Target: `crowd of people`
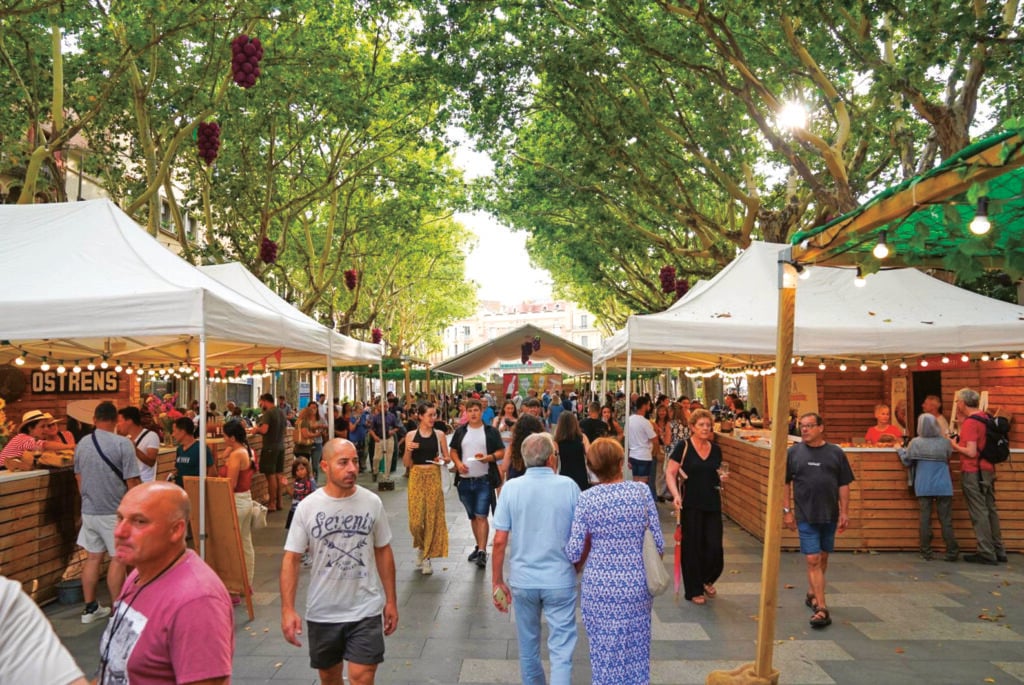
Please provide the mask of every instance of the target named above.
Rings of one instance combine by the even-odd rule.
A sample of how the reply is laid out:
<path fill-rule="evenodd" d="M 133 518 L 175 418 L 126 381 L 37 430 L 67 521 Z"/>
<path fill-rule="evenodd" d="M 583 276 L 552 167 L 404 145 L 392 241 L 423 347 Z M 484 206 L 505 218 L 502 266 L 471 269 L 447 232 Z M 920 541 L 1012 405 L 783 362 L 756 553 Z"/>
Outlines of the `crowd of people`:
<path fill-rule="evenodd" d="M 545 683 L 541 661 L 541 618 L 547 622 L 551 683 L 570 683 L 577 636 L 575 607 L 579 601 L 595 684 L 649 682 L 652 596 L 645 581 L 644 538 L 649 535 L 660 554 L 665 548 L 656 505 L 667 500 L 677 512 L 683 541 L 680 567 L 685 599 L 702 606 L 718 594 L 716 583 L 724 569 L 721 489 L 729 476 L 714 436 L 715 414 L 686 398 L 636 396 L 580 405 L 573 396 L 509 398 L 498 409 L 491 398 L 472 394 L 453 402 L 447 418 L 430 399 L 402 408 L 395 397 L 386 397 L 384 417 L 357 402 L 339 409 L 348 430 L 329 440 L 321 400 L 294 414 L 297 448 L 280 581 L 283 637 L 299 647 L 303 634 L 323 683 L 340 683 L 345 661 L 351 683 L 371 683 L 384 656 L 385 637 L 397 629 L 396 571 L 387 514 L 379 496 L 356 482 L 362 470 L 387 479 L 397 452 L 408 478 L 408 519 L 420 574 L 432 575 L 431 561 L 450 555 L 442 473 L 450 467 L 476 543 L 467 560 L 483 570 L 490 564 L 493 605 L 501 612 L 514 607 L 522 682 Z M 155 481 L 155 443 L 137 407 L 96 406 L 92 430 L 76 442 L 75 471 L 82 497 L 82 525 L 77 542 L 85 549 L 83 624 L 110 617 L 100 643 L 99 684 L 172 676 L 179 682 L 229 682 L 233 651 L 233 600 L 220 580 L 187 546 L 189 505 L 180 478 L 199 472 L 200 457 L 193 418 L 176 417 L 171 431 L 177 444 L 175 482 Z M 960 557 L 950 518 L 952 490 L 948 461 L 954 451 L 961 457 L 962 485 L 978 544 L 966 561 L 990 565 L 1006 561 L 994 496 L 995 467 L 983 457 L 987 425 L 977 392 L 965 387 L 956 397 L 959 435 L 949 437 L 936 395 L 924 399 L 915 437 L 901 453 L 920 503 L 921 554 L 931 559 L 931 514 L 937 510 L 949 562 Z M 822 629 L 833 622 L 826 596 L 826 575 L 836 536 L 849 525 L 850 485 L 855 478 L 844 450 L 824 438 L 824 419 L 814 412 L 796 417 L 802 440 L 788 448 L 782 525 L 797 532 L 806 564 L 809 625 Z M 207 449 L 206 465 L 232 485 L 246 569 L 250 587 L 254 574 L 251 484 L 257 470 L 275 478 L 283 468 L 283 435 L 291 410 L 269 394 L 260 397 L 261 415 L 252 427 L 229 418 L 222 424 L 223 446 L 217 459 Z M 23 417 L 24 450 L 56 438 L 54 417 L 39 411 Z M 74 683 L 81 675 L 42 631 L 41 638 L 54 657 L 47 666 Z M 302 567 L 311 569 L 303 629 L 296 596 Z M 110 561 L 106 579 L 113 607 L 100 606 L 96 593 L 105 554 Z M 875 430 L 887 435 L 888 407 L 877 407 Z M 36 617 L 29 611 L 16 614 L 29 631 L 38 629 Z M 264 436 L 259 455 L 248 445 L 251 432 Z M 324 482 L 321 487 L 312 460 L 319 460 Z"/>

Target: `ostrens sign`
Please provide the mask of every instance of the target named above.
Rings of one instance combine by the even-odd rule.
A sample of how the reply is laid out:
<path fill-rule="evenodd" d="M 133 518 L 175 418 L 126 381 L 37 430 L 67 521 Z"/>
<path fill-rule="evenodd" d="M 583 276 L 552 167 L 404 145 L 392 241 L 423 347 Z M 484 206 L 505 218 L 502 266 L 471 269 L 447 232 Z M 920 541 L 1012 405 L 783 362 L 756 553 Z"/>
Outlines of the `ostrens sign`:
<path fill-rule="evenodd" d="M 33 394 L 85 394 L 118 393 L 120 388 L 119 375 L 114 369 L 88 371 L 83 369 L 80 373 L 66 372 L 60 375 L 54 370 L 43 371 L 39 370 L 33 371 L 31 375 L 31 386 Z"/>

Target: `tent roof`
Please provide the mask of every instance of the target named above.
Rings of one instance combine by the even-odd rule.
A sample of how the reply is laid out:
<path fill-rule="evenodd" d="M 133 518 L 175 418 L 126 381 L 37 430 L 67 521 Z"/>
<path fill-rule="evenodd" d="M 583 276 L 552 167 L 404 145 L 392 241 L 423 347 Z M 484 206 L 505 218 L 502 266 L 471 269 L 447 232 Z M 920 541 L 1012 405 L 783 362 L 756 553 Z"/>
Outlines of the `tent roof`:
<path fill-rule="evenodd" d="M 867 278 L 865 288 L 854 288 L 854 270 L 847 268 L 809 267 L 810 278 L 798 281 L 795 312 L 794 356 L 812 358 L 891 360 L 928 354 L 958 354 L 964 352 L 1010 352 L 1016 354 L 1024 351 L 1024 308 L 978 295 L 945 283 L 911 268 L 886 270 Z M 626 327 L 610 338 L 594 355 L 595 364 L 625 365 L 628 350 L 632 350 L 633 367 L 705 367 L 741 368 L 747 364 L 773 361 L 776 353 L 779 253 L 787 246 L 767 243 L 754 243 L 701 288 L 695 288 L 670 310 L 650 315 L 629 317 Z"/>
<path fill-rule="evenodd" d="M 200 270 L 249 299 L 291 319 L 296 319 L 304 324 L 322 325 L 282 298 L 239 262 L 201 266 Z M 331 356 L 333 365 L 341 365 L 351 363 L 378 363 L 381 357 L 381 346 L 360 340 L 326 329 L 331 335 Z"/>
<path fill-rule="evenodd" d="M 521 358 L 521 346 L 527 337 L 532 338 L 538 335 L 541 339 L 541 348 L 532 355 L 532 360 L 549 362 L 554 367 L 564 372 L 577 374 L 591 371 L 592 352 L 586 348 L 530 324 L 528 324 L 477 346 L 434 367 L 437 370 L 464 376 L 474 375 L 493 367 L 503 360 L 515 360 Z"/>
<path fill-rule="evenodd" d="M 38 365 L 44 355 L 51 361 L 100 360 L 102 356 L 135 364 L 165 364 L 199 360 L 199 336 L 206 334 L 208 366 L 227 368 L 268 360 L 277 368 L 322 368 L 329 348 L 327 329 L 312 321 L 302 321 L 252 301 L 205 274 L 164 248 L 108 199 L 84 202 L 0 207 L 0 293 L 0 319 L 11 358 L 27 351 L 30 364 Z M 281 362 L 274 358 L 280 350 Z"/>

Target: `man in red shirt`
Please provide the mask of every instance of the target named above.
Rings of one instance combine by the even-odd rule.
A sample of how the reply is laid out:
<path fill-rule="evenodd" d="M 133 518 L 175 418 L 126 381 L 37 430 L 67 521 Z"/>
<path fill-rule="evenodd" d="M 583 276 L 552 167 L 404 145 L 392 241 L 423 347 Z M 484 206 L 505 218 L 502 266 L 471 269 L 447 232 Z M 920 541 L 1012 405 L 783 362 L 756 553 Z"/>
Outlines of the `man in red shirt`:
<path fill-rule="evenodd" d="M 989 565 L 1007 561 L 1006 552 L 1001 539 L 1000 525 L 994 491 L 996 473 L 994 465 L 980 457 L 986 441 L 987 414 L 979 409 L 979 393 L 969 388 L 963 388 L 956 393 L 956 408 L 960 423 L 959 440 L 951 439 L 953 450 L 961 455 L 961 484 L 977 542 L 977 553 L 963 556 L 964 561 Z"/>

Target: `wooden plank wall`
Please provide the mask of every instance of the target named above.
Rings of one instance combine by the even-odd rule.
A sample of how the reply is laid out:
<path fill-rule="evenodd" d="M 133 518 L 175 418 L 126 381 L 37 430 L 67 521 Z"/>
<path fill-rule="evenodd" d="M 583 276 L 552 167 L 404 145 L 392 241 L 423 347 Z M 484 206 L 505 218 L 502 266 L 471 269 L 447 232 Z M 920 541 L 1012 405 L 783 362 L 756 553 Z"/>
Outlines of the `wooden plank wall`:
<path fill-rule="evenodd" d="M 850 528 L 836 539 L 837 548 L 843 550 L 918 551 L 918 502 L 908 487 L 906 473 L 894 450 L 874 450 L 848 450 L 847 454 L 856 479 L 851 487 Z M 769 457 L 769 450 L 730 437 L 718 436 L 717 441 L 723 452 L 723 458 L 730 463 L 730 476 L 723 491 L 723 505 L 726 515 L 759 540 L 763 541 Z M 996 489 L 1004 546 L 1010 552 L 1024 552 L 1024 453 L 1015 453 L 1010 462 L 999 467 Z M 973 551 L 976 545 L 965 503 L 960 490 L 960 463 L 955 458 L 951 463 L 954 485 L 953 514 L 956 537 L 963 551 Z M 783 531 L 783 549 L 794 550 L 800 548 L 796 532 Z M 933 549 L 938 553 L 944 549 L 938 525 L 933 516 Z"/>

